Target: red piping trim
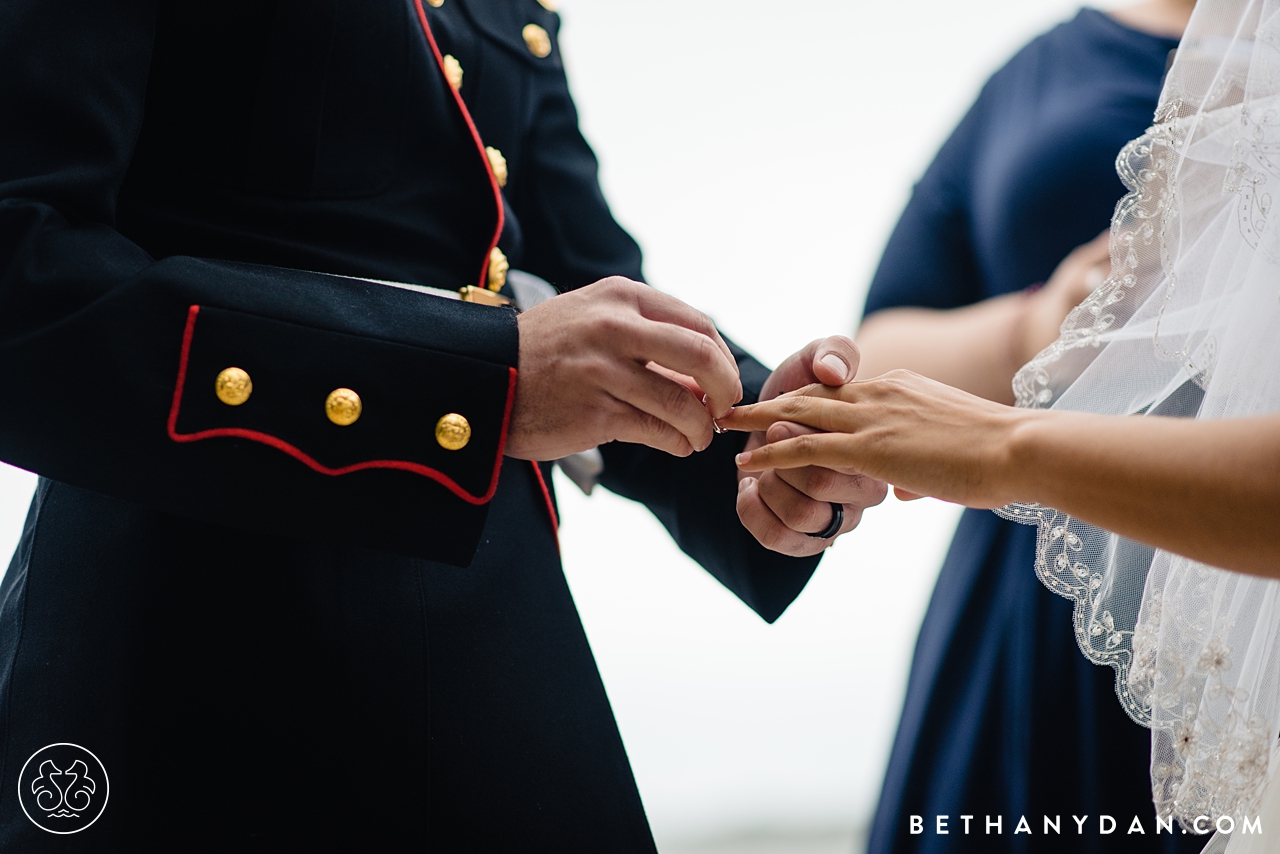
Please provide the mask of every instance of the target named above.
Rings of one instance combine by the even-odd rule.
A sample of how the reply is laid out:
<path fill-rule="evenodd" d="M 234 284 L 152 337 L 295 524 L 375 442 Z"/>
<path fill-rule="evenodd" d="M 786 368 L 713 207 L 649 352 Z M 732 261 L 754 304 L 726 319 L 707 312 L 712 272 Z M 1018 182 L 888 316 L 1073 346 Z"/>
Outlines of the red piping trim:
<path fill-rule="evenodd" d="M 532 465 L 536 479 L 539 485 L 547 507 L 552 525 L 553 534 L 556 538 L 558 550 L 559 548 L 558 531 L 559 525 L 558 517 L 550 491 L 538 462 L 532 461 Z"/>
<path fill-rule="evenodd" d="M 483 141 L 459 90 L 454 88 L 449 82 L 445 73 L 443 56 L 433 35 L 421 0 L 415 0 L 416 11 L 423 31 L 447 86 L 452 94 L 470 132 L 488 176 L 493 193 L 497 212 L 497 225 L 488 249 L 487 248 L 477 284 L 482 288 L 487 288 L 487 276 L 490 255 L 497 246 L 504 228 L 505 213 L 501 189 L 494 174 Z"/>
<path fill-rule="evenodd" d="M 200 306 L 194 305 L 190 307 L 184 334 L 177 380 L 167 426 L 169 436 L 174 442 L 187 443 L 222 437 L 234 437 L 258 442 L 285 452 L 317 472 L 329 476 L 339 476 L 369 469 L 389 469 L 406 471 L 424 476 L 441 484 L 462 500 L 474 505 L 488 504 L 496 492 L 513 405 L 517 370 L 509 367 L 509 381 L 507 397 L 492 479 L 486 493 L 480 497 L 469 493 L 452 479 L 435 469 L 413 462 L 397 460 L 373 460 L 338 468 L 327 467 L 296 447 L 276 437 L 256 431 L 240 428 L 219 428 L 187 434 L 178 433 L 177 426 L 188 367 L 190 350 Z"/>

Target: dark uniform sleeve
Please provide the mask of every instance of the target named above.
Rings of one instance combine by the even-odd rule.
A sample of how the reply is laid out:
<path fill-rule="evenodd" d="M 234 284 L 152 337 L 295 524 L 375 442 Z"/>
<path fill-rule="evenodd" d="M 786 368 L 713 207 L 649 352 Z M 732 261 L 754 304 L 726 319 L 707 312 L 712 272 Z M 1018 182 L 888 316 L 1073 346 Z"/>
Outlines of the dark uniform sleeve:
<path fill-rule="evenodd" d="M 968 182 L 975 139 L 982 129 L 983 100 L 981 96 L 954 131 L 914 189 L 910 199 L 890 237 L 870 287 L 864 307 L 864 317 L 883 309 L 905 307 L 948 309 L 972 304 L 984 298 L 972 245 Z"/>
<path fill-rule="evenodd" d="M 613 443 L 601 449 L 606 460 L 602 483 L 613 492 L 647 505 L 683 550 L 769 622 L 776 620 L 806 585 L 821 557 L 795 559 L 764 549 L 742 525 L 736 513 L 736 469 L 732 459 L 745 445 L 745 434 L 718 435 L 709 449 L 682 460 L 640 445 Z M 635 241 L 615 222 L 599 187 L 597 159 L 579 131 L 578 116 L 559 62 L 537 78 L 538 92 L 536 131 L 525 154 L 527 175 L 512 177 L 513 204 L 519 213 L 526 244 L 524 267 L 565 290 L 584 286 L 612 274 L 642 280 L 641 255 Z M 771 371 L 731 342 L 742 378 L 746 402 L 755 401 Z"/>
<path fill-rule="evenodd" d="M 153 258 L 114 228 L 116 202 L 142 124 L 157 7 L 146 0 L 52 2 L 11 0 L 0 6 L 0 273 L 0 363 L 4 368 L 6 402 L 0 424 L 0 459 L 50 478 L 200 520 L 314 538 L 337 538 L 456 564 L 467 564 L 477 544 L 499 469 L 514 386 L 518 344 L 514 313 L 339 277 L 190 257 Z M 467 418 L 470 440 L 458 451 L 459 428 L 444 444 L 434 440 L 436 423 L 450 413 Z"/>

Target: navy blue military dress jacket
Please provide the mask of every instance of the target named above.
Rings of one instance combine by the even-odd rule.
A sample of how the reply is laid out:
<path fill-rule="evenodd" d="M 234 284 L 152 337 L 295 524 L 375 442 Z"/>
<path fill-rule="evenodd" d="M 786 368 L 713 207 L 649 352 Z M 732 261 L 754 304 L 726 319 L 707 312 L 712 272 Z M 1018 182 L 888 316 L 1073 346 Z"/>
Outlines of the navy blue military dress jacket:
<path fill-rule="evenodd" d="M 617 730 L 558 562 L 553 501 L 538 467 L 502 455 L 519 369 L 515 310 L 443 298 L 370 280 L 446 289 L 499 287 L 507 263 L 570 290 L 611 274 L 641 277 L 639 249 L 610 216 L 569 94 L 556 41 L 558 17 L 537 0 L 8 0 L 0 6 L 0 363 L 5 379 L 0 458 L 43 475 L 19 547 L 0 590 L 0 851 L 652 851 L 652 842 Z M 817 565 L 762 550 L 736 520 L 732 458 L 742 438 L 720 437 L 709 451 L 681 461 L 637 446 L 608 446 L 605 485 L 649 505 L 684 549 L 768 620 L 777 618 Z M 109 802 L 94 825 L 74 835 L 50 835 L 27 818 L 18 775 L 36 750 L 63 741 L 89 748 L 109 775 Z M 738 352 L 747 395 L 759 392 L 766 370 Z"/>

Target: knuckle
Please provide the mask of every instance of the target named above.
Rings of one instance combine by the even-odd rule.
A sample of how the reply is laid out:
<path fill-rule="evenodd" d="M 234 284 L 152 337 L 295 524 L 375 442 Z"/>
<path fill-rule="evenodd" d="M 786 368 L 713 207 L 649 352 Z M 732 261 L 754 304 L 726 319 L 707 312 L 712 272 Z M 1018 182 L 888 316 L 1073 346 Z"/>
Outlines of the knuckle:
<path fill-rule="evenodd" d="M 684 415 L 693 414 L 693 407 L 701 408 L 691 391 L 683 385 L 672 380 L 668 380 L 660 393 L 660 401 L 665 411 Z"/>
<path fill-rule="evenodd" d="M 822 530 L 830 523 L 831 511 L 828 503 L 809 500 L 795 502 L 792 506 L 789 513 L 790 519 L 784 520 L 793 530 L 804 532 L 817 532 Z"/>
<path fill-rule="evenodd" d="M 885 374 L 876 381 L 881 389 L 894 393 L 901 392 L 911 385 L 918 375 L 907 369 L 895 369 Z"/>
<path fill-rule="evenodd" d="M 605 313 L 593 324 L 599 335 L 607 342 L 616 342 L 617 338 L 626 333 L 630 327 L 630 316 L 623 312 L 611 311 Z"/>
<path fill-rule="evenodd" d="M 582 378 L 589 387 L 605 389 L 609 388 L 613 373 L 610 363 L 605 358 L 593 358 L 584 361 L 581 367 Z"/>
<path fill-rule="evenodd" d="M 764 525 L 761 530 L 756 533 L 757 538 L 763 546 L 771 550 L 776 551 L 780 550 L 785 544 L 788 538 L 786 528 L 779 524 L 770 522 Z"/>
<path fill-rule="evenodd" d="M 697 362 L 702 365 L 709 365 L 719 352 L 718 349 L 709 337 L 700 333 L 694 333 L 695 337 L 693 340 L 693 355 Z"/>
<path fill-rule="evenodd" d="M 641 436 L 646 440 L 651 441 L 655 441 L 662 437 L 665 431 L 665 424 L 656 417 L 646 413 L 641 413 L 638 420 Z"/>
<path fill-rule="evenodd" d="M 818 451 L 818 444 L 816 438 L 813 434 L 805 434 L 794 439 L 794 446 L 799 456 L 803 458 L 812 456 Z"/>
<path fill-rule="evenodd" d="M 821 530 L 822 522 L 819 518 L 819 508 L 825 508 L 826 504 L 819 504 L 786 488 L 785 483 L 771 472 L 761 478 L 761 496 L 765 503 L 785 526 L 794 531 Z"/>
<path fill-rule="evenodd" d="M 805 487 L 804 491 L 813 497 L 825 500 L 832 500 L 828 497 L 837 492 L 842 484 L 843 477 L 833 470 L 825 468 L 815 468 L 808 470 L 805 474 Z"/>
<path fill-rule="evenodd" d="M 799 530 L 809 524 L 808 509 L 800 501 L 789 501 L 774 494 L 765 497 L 764 501 L 782 523 L 792 530 Z"/>
<path fill-rule="evenodd" d="M 870 485 L 866 489 L 866 500 L 863 504 L 864 507 L 878 506 L 887 498 L 888 492 L 888 485 L 880 481 L 870 481 Z M 861 510 L 859 510 L 859 515 L 861 514 Z"/>

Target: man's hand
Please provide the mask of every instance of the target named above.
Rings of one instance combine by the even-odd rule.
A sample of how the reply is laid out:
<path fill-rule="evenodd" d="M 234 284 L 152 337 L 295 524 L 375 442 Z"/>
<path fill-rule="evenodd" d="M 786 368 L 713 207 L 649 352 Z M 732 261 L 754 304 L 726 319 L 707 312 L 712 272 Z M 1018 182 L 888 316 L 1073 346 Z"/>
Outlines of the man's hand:
<path fill-rule="evenodd" d="M 835 538 L 817 539 L 807 535 L 825 531 L 833 521 L 832 502 L 844 505 L 844 523 L 836 537 L 858 526 L 864 508 L 882 503 L 888 490 L 884 483 L 847 470 L 809 467 L 767 471 L 755 476 L 739 471 L 738 515 L 743 523 L 761 544 L 774 551 L 798 557 L 816 554 L 831 545 Z M 765 384 L 759 401 L 772 400 L 780 395 L 815 383 L 838 387 L 853 380 L 860 357 L 855 343 L 845 336 L 834 336 L 814 341 L 780 365 Z M 749 451 L 763 445 L 814 432 L 811 428 L 788 422 L 780 422 L 749 436 L 745 450 Z"/>
<path fill-rule="evenodd" d="M 725 415 L 743 397 L 736 361 L 709 318 L 678 300 L 623 278 L 612 278 L 550 299 L 519 316 L 519 369 L 506 454 L 520 459 L 555 460 L 614 440 L 642 444 L 683 457 L 709 446 L 713 436 L 712 418 Z"/>

